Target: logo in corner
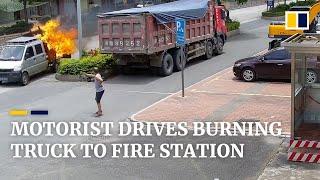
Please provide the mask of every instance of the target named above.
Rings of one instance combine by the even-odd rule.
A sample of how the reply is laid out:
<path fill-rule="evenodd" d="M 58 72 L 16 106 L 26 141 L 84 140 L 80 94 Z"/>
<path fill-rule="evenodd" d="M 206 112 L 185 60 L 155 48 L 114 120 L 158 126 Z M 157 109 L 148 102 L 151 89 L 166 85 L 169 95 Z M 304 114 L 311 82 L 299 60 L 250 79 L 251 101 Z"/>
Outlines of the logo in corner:
<path fill-rule="evenodd" d="M 285 26 L 286 30 L 309 30 L 309 12 L 307 11 L 286 11 L 285 14 Z"/>

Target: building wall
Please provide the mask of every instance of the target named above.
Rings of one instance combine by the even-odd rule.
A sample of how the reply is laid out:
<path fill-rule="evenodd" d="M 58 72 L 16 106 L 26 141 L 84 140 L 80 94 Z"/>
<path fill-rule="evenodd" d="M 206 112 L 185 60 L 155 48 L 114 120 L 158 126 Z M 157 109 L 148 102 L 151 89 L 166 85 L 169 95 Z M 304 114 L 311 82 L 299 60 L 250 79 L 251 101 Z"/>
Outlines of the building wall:
<path fill-rule="evenodd" d="M 14 21 L 14 14 L 13 12 L 9 13 L 8 12 L 0 11 L 0 24 L 2 24 Z"/>

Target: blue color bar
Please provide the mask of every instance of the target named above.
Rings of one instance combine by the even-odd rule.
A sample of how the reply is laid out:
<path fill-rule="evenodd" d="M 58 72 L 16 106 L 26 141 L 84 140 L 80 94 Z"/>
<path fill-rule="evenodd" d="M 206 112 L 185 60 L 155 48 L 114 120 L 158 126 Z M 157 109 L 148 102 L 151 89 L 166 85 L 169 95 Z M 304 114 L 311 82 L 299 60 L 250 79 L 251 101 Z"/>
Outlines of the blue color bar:
<path fill-rule="evenodd" d="M 305 13 L 300 13 L 302 14 L 298 14 L 298 27 L 301 28 L 306 28 L 307 26 L 307 14 Z"/>
<path fill-rule="evenodd" d="M 48 115 L 48 111 L 46 110 L 31 110 L 31 115 Z"/>

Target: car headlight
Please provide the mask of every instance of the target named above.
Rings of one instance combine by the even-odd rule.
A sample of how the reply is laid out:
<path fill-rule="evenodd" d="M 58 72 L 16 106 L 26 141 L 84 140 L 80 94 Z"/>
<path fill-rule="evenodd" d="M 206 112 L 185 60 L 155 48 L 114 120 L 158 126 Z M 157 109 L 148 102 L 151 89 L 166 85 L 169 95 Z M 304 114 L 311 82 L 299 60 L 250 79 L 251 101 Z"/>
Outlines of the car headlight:
<path fill-rule="evenodd" d="M 235 63 L 234 66 L 237 67 L 241 66 L 243 64 L 239 63 Z"/>
<path fill-rule="evenodd" d="M 19 65 L 20 66 L 15 66 L 13 70 L 16 71 L 21 71 L 21 66 Z"/>

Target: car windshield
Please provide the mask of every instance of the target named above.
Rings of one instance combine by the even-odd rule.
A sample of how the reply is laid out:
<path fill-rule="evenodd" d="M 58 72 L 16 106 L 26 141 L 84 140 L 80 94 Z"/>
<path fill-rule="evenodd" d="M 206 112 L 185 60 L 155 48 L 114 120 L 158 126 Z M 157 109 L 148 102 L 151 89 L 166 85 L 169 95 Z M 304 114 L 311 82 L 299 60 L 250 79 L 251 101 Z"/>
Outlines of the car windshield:
<path fill-rule="evenodd" d="M 23 55 L 24 49 L 24 47 L 22 46 L 4 46 L 4 48 L 3 46 L 1 50 L 0 48 L 0 61 L 17 61 L 21 60 Z"/>

